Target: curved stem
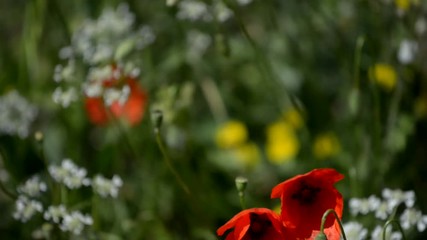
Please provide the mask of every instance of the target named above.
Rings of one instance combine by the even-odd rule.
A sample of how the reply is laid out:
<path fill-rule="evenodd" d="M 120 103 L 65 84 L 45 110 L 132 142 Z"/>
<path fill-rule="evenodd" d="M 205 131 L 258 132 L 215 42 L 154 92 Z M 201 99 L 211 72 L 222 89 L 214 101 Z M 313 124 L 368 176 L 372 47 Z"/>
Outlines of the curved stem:
<path fill-rule="evenodd" d="M 4 182 L 0 181 L 0 188 L 3 192 L 5 195 L 14 200 L 17 199 L 17 196 L 6 188 L 3 183 Z"/>
<path fill-rule="evenodd" d="M 330 213 L 333 213 L 334 216 L 337 221 L 338 221 L 342 235 L 344 240 L 347 240 L 342 224 L 340 219 L 334 209 L 328 209 L 324 214 L 321 221 L 320 232 L 324 233 L 324 227 L 327 218 Z"/>
<path fill-rule="evenodd" d="M 246 205 L 244 193 L 243 192 L 239 192 L 240 205 L 241 205 L 242 210 L 245 210 L 246 209 Z"/>
<path fill-rule="evenodd" d="M 385 223 L 383 228 L 382 233 L 383 240 L 386 240 L 386 231 L 387 227 L 391 224 L 395 224 L 402 235 L 402 239 L 405 240 L 406 240 L 406 238 L 403 230 L 400 224 L 397 220 L 393 219 L 391 219 L 389 220 Z"/>
<path fill-rule="evenodd" d="M 166 148 L 162 140 L 160 133 L 160 128 L 158 127 L 156 127 L 154 132 L 155 132 L 156 137 L 156 141 L 163 156 L 165 163 L 169 169 L 175 177 L 182 188 L 187 194 L 190 194 L 190 191 L 188 187 L 181 178 L 180 176 L 173 166 L 171 161 L 167 153 Z"/>

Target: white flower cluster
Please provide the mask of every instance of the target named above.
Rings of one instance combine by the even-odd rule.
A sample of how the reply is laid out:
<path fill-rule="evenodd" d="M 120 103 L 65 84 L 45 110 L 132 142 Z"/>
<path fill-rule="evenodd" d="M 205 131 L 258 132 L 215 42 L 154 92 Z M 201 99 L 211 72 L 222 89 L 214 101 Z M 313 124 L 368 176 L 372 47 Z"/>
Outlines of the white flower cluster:
<path fill-rule="evenodd" d="M 45 220 L 55 222 L 53 223 L 59 224 L 60 229 L 65 232 L 70 232 L 76 235 L 80 235 L 83 230 L 85 225 L 92 225 L 93 221 L 92 217 L 88 215 L 84 215 L 78 211 L 74 211 L 70 213 L 68 213 L 64 205 L 60 205 L 58 206 L 51 206 L 45 211 L 43 216 Z"/>
<path fill-rule="evenodd" d="M 32 200 L 24 196 L 19 196 L 17 200 L 15 202 L 15 210 L 13 214 L 13 217 L 17 220 L 19 220 L 23 222 L 27 222 L 30 219 L 38 212 L 42 212 L 43 208 L 41 203 L 35 200 Z"/>
<path fill-rule="evenodd" d="M 76 165 L 69 159 L 64 159 L 59 167 L 53 165 L 49 166 L 48 170 L 53 179 L 59 183 L 61 183 L 71 189 L 76 189 L 82 186 L 89 186 L 91 182 L 90 179 L 86 177 L 87 173 L 86 169 L 80 168 Z"/>
<path fill-rule="evenodd" d="M 350 211 L 352 215 L 366 215 L 372 213 L 374 214 L 376 218 L 384 222 L 387 219 L 389 219 L 399 206 L 403 204 L 405 208 L 399 219 L 398 219 L 403 229 L 408 230 L 412 229 L 415 226 L 420 233 L 427 228 L 427 215 L 423 215 L 422 212 L 414 208 L 416 197 L 414 191 L 403 191 L 398 189 L 394 190 L 386 188 L 382 192 L 382 199 L 372 195 L 367 198 L 354 198 L 350 199 L 349 204 Z M 344 228 L 348 239 L 366 239 L 367 231 L 360 223 L 354 222 L 350 222 L 345 224 Z M 371 239 L 382 239 L 382 227 L 377 225 L 371 233 Z M 403 238 L 400 232 L 391 232 L 390 228 L 388 228 L 387 239 L 392 240 L 399 240 Z"/>
<path fill-rule="evenodd" d="M 55 82 L 62 85 L 57 87 L 54 92 L 52 97 L 54 102 L 66 108 L 72 103 L 78 100 L 80 92 L 89 97 L 103 97 L 107 105 L 112 102 L 118 100 L 122 104 L 126 101 L 129 94 L 129 87 L 120 89 L 109 88 L 108 91 L 104 91 L 105 86 L 104 81 L 114 79 L 118 79 L 125 74 L 127 76 L 136 77 L 140 71 L 129 59 L 125 59 L 128 55 L 136 50 L 141 50 L 154 41 L 156 37 L 152 30 L 149 26 L 142 26 L 138 29 L 134 30 L 135 17 L 126 4 L 120 4 L 116 9 L 108 8 L 103 11 L 99 18 L 94 20 L 90 19 L 85 20 L 73 34 L 71 45 L 61 49 L 59 53 L 60 57 L 67 61 L 65 65 L 57 64 L 53 77 Z M 77 59 L 81 59 L 83 63 L 89 66 L 89 72 L 86 77 L 80 75 L 82 74 L 81 69 L 76 67 L 76 63 Z M 110 64 L 113 61 L 118 66 L 113 68 Z M 86 79 L 83 83 L 76 79 Z"/>
<path fill-rule="evenodd" d="M 182 20 L 197 21 L 199 20 L 207 22 L 213 21 L 215 18 L 221 22 L 225 22 L 233 16 L 233 12 L 220 0 L 213 1 L 213 5 L 211 6 L 201 1 L 193 0 L 183 0 L 178 3 L 177 8 L 178 6 L 178 11 L 176 15 L 177 18 Z"/>
<path fill-rule="evenodd" d="M 36 107 L 31 104 L 16 91 L 11 91 L 0 98 L 0 134 L 12 135 L 16 135 L 21 138 L 25 138 L 29 135 L 31 123 L 35 120 L 38 111 Z"/>
<path fill-rule="evenodd" d="M 201 61 L 200 60 L 202 56 L 206 51 L 211 44 L 212 40 L 210 36 L 209 35 L 199 31 L 195 30 L 192 30 L 187 33 L 187 57 L 188 61 L 193 62 Z"/>
<path fill-rule="evenodd" d="M 109 179 L 103 177 L 103 176 L 98 175 L 93 179 L 92 184 L 93 190 L 98 194 L 103 197 L 107 197 L 110 196 L 114 198 L 116 198 L 117 197 L 119 188 L 123 185 L 122 179 L 118 176 L 116 175 L 115 174 L 111 180 L 107 180 Z"/>
<path fill-rule="evenodd" d="M 27 195 L 27 196 L 31 197 L 35 197 L 40 196 L 41 192 L 46 192 L 47 188 L 47 187 L 46 183 L 42 182 L 39 178 L 38 176 L 33 176 L 33 177 L 29 179 L 22 185 L 17 187 L 18 193 Z"/>

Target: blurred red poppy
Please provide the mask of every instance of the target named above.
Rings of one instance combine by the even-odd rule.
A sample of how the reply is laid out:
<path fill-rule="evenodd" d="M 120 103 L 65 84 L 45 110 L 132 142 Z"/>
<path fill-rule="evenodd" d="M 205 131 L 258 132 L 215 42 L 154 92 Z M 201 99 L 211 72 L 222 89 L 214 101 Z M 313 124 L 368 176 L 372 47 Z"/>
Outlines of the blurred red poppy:
<path fill-rule="evenodd" d="M 319 231 L 322 217 L 325 212 L 329 209 L 334 209 L 340 219 L 341 218 L 343 209 L 343 200 L 342 196 L 333 185 L 345 177 L 334 169 L 327 168 L 325 169 L 317 169 L 305 174 L 296 176 L 275 186 L 272 191 L 271 198 L 281 198 L 281 218 L 287 231 L 288 239 L 313 239 L 315 235 L 313 231 Z M 328 236 L 328 240 L 340 240 L 340 232 L 338 223 L 332 215 L 328 216 L 325 225 L 325 232 Z"/>
<path fill-rule="evenodd" d="M 230 220 L 216 231 L 219 236 L 226 235 L 226 240 L 251 240 L 255 239 L 260 240 L 280 240 L 285 239 L 283 233 L 283 227 L 279 215 L 269 209 L 263 208 L 254 208 L 250 209 L 244 210 L 237 214 Z"/>
<path fill-rule="evenodd" d="M 141 121 L 144 115 L 145 110 L 147 102 L 147 96 L 144 90 L 140 87 L 135 79 L 131 77 L 125 77 L 122 84 L 124 85 L 128 85 L 130 90 L 129 95 L 126 101 L 122 104 L 117 100 L 113 102 L 110 106 L 106 106 L 102 97 L 103 96 L 95 97 L 86 97 L 85 101 L 85 105 L 88 116 L 91 122 L 97 125 L 104 125 L 108 123 L 111 119 L 111 117 L 118 118 L 122 118 L 126 120 L 131 126 L 135 125 Z M 104 88 L 108 89 L 115 86 L 116 82 L 119 82 L 119 80 L 113 79 L 109 79 L 104 82 Z"/>

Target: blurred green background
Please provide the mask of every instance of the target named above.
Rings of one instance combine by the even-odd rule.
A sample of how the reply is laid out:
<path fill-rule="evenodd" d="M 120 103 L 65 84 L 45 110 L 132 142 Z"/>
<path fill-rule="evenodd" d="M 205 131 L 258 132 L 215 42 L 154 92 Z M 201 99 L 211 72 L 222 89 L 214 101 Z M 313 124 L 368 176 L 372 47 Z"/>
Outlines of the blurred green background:
<path fill-rule="evenodd" d="M 0 4 L 0 96 L 16 90 L 38 109 L 38 116 L 31 126 L 31 134 L 26 138 L 0 134 L 0 147 L 4 168 L 9 176 L 3 184 L 11 190 L 35 173 L 46 175 L 43 160 L 54 165 L 68 157 L 87 169 L 90 176 L 100 173 L 109 177 L 117 173 L 125 181 L 118 198 L 98 201 L 100 223 L 97 230 L 106 239 L 216 239 L 215 230 L 241 209 L 234 185 L 235 176 L 243 176 L 249 179 L 246 200 L 248 206 L 277 208 L 279 201 L 269 199 L 271 188 L 286 179 L 319 167 L 334 167 L 347 177 L 337 185 L 346 200 L 355 197 L 367 197 L 371 194 L 379 195 L 384 187 L 416 191 L 418 209 L 427 212 L 427 117 L 427 5 L 425 1 L 403 0 L 300 1 L 254 0 L 244 5 L 244 1 L 218 0 L 194 1 L 207 5 L 214 15 L 209 21 L 200 17 L 194 20 L 179 17 L 184 1 L 158 1 L 142 0 L 114 1 L 2 0 Z M 60 49 L 70 44 L 77 28 L 85 24 L 85 19 L 97 19 L 106 8 L 115 9 L 124 2 L 134 16 L 134 30 L 143 25 L 150 26 L 155 36 L 153 43 L 131 54 L 141 69 L 138 81 L 148 94 L 148 103 L 143 120 L 135 126 L 96 126 L 87 119 L 82 96 L 66 109 L 53 102 L 52 94 L 58 85 L 53 79 L 55 65 L 65 63 L 59 56 Z M 42 223 L 42 217 L 23 224 L 12 218 L 13 201 L 0 192 L 0 239 L 30 239 L 32 232 Z M 154 132 L 155 124 L 150 117 L 153 110 L 161 110 L 163 114 L 161 133 L 173 165 L 192 193 L 186 194 L 163 160 Z M 43 146 L 45 157 L 41 156 L 33 134 L 37 130 L 44 134 Z M 91 194 L 84 190 L 75 193 L 71 202 L 83 202 Z M 83 83 L 89 66 L 83 62 L 78 66 L 84 74 L 76 77 Z M 421 240 L 427 236 L 418 234 L 413 237 Z M 411 42 L 411 48 L 405 48 L 404 42 Z M 82 210 L 90 213 L 93 205 Z M 231 11 L 223 13 L 219 5 Z M 346 212 L 343 220 L 352 219 Z"/>

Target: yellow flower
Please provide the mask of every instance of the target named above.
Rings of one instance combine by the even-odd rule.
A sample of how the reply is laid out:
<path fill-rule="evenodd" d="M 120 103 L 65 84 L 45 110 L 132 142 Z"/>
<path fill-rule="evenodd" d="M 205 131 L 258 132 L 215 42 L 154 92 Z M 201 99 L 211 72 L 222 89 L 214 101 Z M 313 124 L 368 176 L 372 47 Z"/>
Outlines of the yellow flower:
<path fill-rule="evenodd" d="M 422 118 L 427 116 L 427 95 L 425 92 L 424 94 L 418 97 L 415 101 L 414 106 L 415 116 L 419 118 Z"/>
<path fill-rule="evenodd" d="M 411 4 L 411 1 L 409 0 L 395 0 L 395 4 L 399 10 L 406 11 L 408 10 Z"/>
<path fill-rule="evenodd" d="M 385 89 L 385 90 L 390 91 L 394 89 L 396 85 L 397 81 L 397 74 L 395 70 L 391 65 L 385 64 L 376 64 L 371 71 L 373 79 L 376 83 Z"/>
<path fill-rule="evenodd" d="M 335 134 L 331 133 L 325 133 L 316 137 L 314 143 L 313 148 L 313 152 L 316 158 L 321 159 L 323 159 L 337 155 L 340 151 L 340 144 Z"/>
<path fill-rule="evenodd" d="M 233 120 L 227 122 L 220 126 L 216 133 L 216 141 L 217 145 L 221 148 L 231 148 L 236 147 L 243 143 L 247 140 L 248 135 L 246 126 L 242 122 Z"/>
<path fill-rule="evenodd" d="M 283 122 L 276 122 L 267 127 L 267 136 L 266 151 L 267 157 L 272 163 L 279 164 L 292 159 L 296 156 L 298 152 L 300 147 L 299 142 L 290 124 Z"/>
<path fill-rule="evenodd" d="M 260 152 L 258 146 L 255 144 L 250 142 L 239 146 L 234 150 L 234 152 L 238 160 L 242 162 L 245 166 L 252 167 L 256 165 L 260 162 Z"/>
<path fill-rule="evenodd" d="M 302 127 L 304 123 L 304 120 L 300 113 L 297 109 L 291 108 L 293 109 L 288 110 L 284 115 L 284 120 L 291 125 L 292 125 L 293 128 L 298 129 Z"/>

